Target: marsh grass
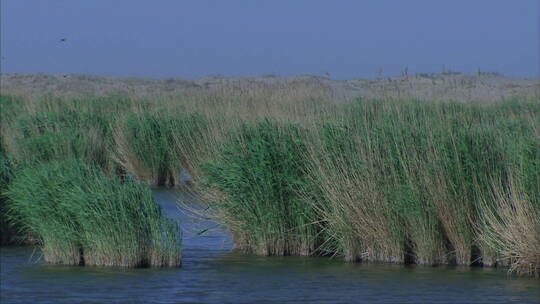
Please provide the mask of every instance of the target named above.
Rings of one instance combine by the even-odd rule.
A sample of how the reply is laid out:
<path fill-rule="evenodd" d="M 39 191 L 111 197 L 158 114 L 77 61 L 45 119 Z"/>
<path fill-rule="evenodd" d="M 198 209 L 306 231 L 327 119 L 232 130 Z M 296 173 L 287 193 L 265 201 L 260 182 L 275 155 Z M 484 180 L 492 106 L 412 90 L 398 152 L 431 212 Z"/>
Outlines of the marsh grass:
<path fill-rule="evenodd" d="M 302 200 L 297 191 L 306 186 L 304 180 L 304 169 L 307 162 L 301 157 L 305 146 L 301 128 L 288 124 L 283 125 L 265 120 L 253 125 L 243 125 L 236 136 L 227 146 L 215 162 L 206 166 L 207 184 L 220 190 L 224 195 L 222 201 L 216 202 L 226 224 L 231 230 L 237 246 L 243 250 L 265 255 L 311 255 L 316 249 L 318 244 L 317 227 L 313 222 L 316 218 L 311 207 Z"/>
<path fill-rule="evenodd" d="M 202 115 L 193 114 L 179 115 L 170 115 L 166 113 L 142 113 L 128 116 L 123 125 L 115 127 L 114 137 L 116 146 L 115 153 L 117 162 L 130 173 L 152 184 L 160 186 L 168 185 L 173 186 L 179 183 L 180 171 L 185 168 L 193 174 L 194 165 L 204 152 L 204 148 L 201 142 L 207 132 L 208 123 Z"/>
<path fill-rule="evenodd" d="M 24 115 L 14 118 L 9 118 L 10 122 L 3 124 L 3 131 L 10 135 L 5 138 L 4 145 L 9 153 L 21 161 L 30 162 L 44 162 L 54 160 L 60 160 L 68 158 L 80 158 L 91 159 L 105 168 L 108 164 L 107 149 L 110 130 L 105 119 L 93 113 L 81 113 L 74 111 L 64 111 L 60 112 L 45 112 Z"/>
<path fill-rule="evenodd" d="M 490 202 L 483 201 L 478 204 L 482 211 L 480 220 L 477 226 L 479 231 L 479 240 L 485 247 L 496 253 L 495 262 L 501 265 L 510 265 L 510 272 L 523 275 L 540 276 L 540 240 L 540 203 L 538 197 L 530 197 L 521 185 L 515 183 L 515 175 L 513 175 L 508 188 L 503 189 L 496 187 Z"/>
<path fill-rule="evenodd" d="M 8 209 L 7 206 L 7 197 L 3 193 L 7 188 L 13 178 L 14 170 L 14 165 L 11 159 L 2 151 L 0 153 L 0 245 L 6 245 L 15 243 L 17 235 L 16 228 L 13 224 L 8 221 L 7 216 Z"/>
<path fill-rule="evenodd" d="M 18 173 L 6 192 L 9 199 L 8 207 L 10 220 L 16 223 L 25 231 L 38 236 L 46 262 L 54 264 L 135 267 L 172 267 L 180 265 L 180 249 L 179 232 L 175 223 L 163 218 L 159 207 L 154 201 L 150 190 L 134 181 L 126 181 L 122 183 L 115 177 L 106 176 L 98 167 L 85 164 L 79 160 L 70 160 L 61 162 L 55 161 L 25 168 Z"/>
<path fill-rule="evenodd" d="M 469 103 L 413 100 L 358 100 L 348 103 L 336 103 L 320 92 L 296 94 L 292 92 L 265 90 L 258 92 L 229 87 L 230 91 L 210 90 L 203 94 L 177 97 L 135 98 L 118 97 L 77 99 L 43 98 L 39 99 L 3 98 L 2 146 L 8 155 L 19 162 L 33 158 L 38 162 L 77 157 L 95 162 L 107 172 L 118 172 L 127 180 L 134 178 L 158 185 L 177 185 L 179 169 L 186 169 L 193 178 L 194 188 L 232 233 L 237 247 L 245 251 L 268 255 L 339 255 L 349 261 L 414 263 L 431 265 L 450 264 L 518 265 L 516 261 L 538 261 L 534 221 L 524 216 L 522 228 L 510 224 L 510 219 L 538 209 L 540 188 L 540 104 L 533 100 L 474 102 Z M 518 207 L 528 211 L 514 215 Z M 535 273 L 529 270 L 519 270 L 524 273 Z"/>
<path fill-rule="evenodd" d="M 336 122 L 323 124 L 317 132 L 307 155 L 310 159 L 308 179 L 319 188 L 322 201 L 315 204 L 321 221 L 326 225 L 336 249 L 349 261 L 380 262 L 402 262 L 422 264 L 472 264 L 486 258 L 486 265 L 490 264 L 488 260 L 497 251 L 494 246 L 486 247 L 476 241 L 478 234 L 474 227 L 483 213 L 477 200 L 494 202 L 493 194 L 509 187 L 508 172 L 517 166 L 524 168 L 519 180 L 527 181 L 528 189 L 522 189 L 523 193 L 539 193 L 538 169 L 539 149 L 537 117 L 538 105 L 534 103 L 505 103 L 498 105 L 464 105 L 452 103 L 435 104 L 417 101 L 385 102 L 361 101 L 350 106 Z M 532 238 L 533 229 L 526 234 Z"/>

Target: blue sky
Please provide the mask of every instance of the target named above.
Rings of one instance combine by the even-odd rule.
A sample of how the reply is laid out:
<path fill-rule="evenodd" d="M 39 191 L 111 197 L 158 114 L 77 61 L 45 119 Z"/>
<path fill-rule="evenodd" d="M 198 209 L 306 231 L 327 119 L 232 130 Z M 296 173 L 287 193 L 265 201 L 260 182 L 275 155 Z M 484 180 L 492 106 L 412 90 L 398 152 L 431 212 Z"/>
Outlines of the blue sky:
<path fill-rule="evenodd" d="M 246 76 L 272 74 L 286 76 L 305 74 L 326 75 L 339 79 L 374 77 L 381 71 L 383 76 L 396 76 L 406 67 L 410 73 L 441 72 L 443 68 L 474 74 L 478 69 L 518 77 L 539 77 L 540 0 L 473 0 L 435 1 L 431 0 L 325 1 L 238 1 L 234 0 L 222 1 L 140 1 L 8 0 L 1 0 L 1 73 L 40 73 L 63 74 L 69 73 L 120 76 L 197 78 L 215 74 L 230 76 Z"/>

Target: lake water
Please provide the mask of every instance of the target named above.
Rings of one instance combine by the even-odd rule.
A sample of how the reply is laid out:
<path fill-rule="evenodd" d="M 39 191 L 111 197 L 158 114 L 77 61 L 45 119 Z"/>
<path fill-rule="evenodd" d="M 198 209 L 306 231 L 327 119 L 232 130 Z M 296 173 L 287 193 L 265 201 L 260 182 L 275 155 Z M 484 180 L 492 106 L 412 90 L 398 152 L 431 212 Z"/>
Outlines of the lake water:
<path fill-rule="evenodd" d="M 72 267 L 43 264 L 39 251 L 31 247 L 1 247 L 0 252 L 0 304 L 13 303 L 540 303 L 540 280 L 529 278 L 510 278 L 501 270 L 476 268 L 428 267 L 415 267 L 396 265 L 368 265 L 343 263 L 339 258 L 261 257 L 234 252 L 229 233 L 223 229 L 211 229 L 209 233 L 198 235 L 203 229 L 215 227 L 214 223 L 189 216 L 178 208 L 175 202 L 179 196 L 172 191 L 158 190 L 154 194 L 168 216 L 181 218 L 184 234 L 182 267 L 174 269 L 118 269 L 91 267 Z"/>

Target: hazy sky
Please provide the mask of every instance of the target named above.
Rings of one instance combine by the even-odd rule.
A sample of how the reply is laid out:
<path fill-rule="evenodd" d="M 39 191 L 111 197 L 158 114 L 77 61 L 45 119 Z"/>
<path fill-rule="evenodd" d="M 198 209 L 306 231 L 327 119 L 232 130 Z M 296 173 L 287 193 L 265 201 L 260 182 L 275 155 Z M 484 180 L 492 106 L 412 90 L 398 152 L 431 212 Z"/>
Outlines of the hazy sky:
<path fill-rule="evenodd" d="M 64 74 L 69 73 L 124 76 L 196 78 L 214 74 L 240 76 L 272 74 L 286 76 L 302 74 L 329 75 L 336 79 L 375 77 L 382 68 L 383 76 L 397 76 L 406 66 L 410 72 L 441 72 L 443 65 L 449 70 L 472 73 L 478 70 L 502 73 L 509 76 L 539 77 L 540 0 L 435 0 L 310 1 L 217 1 L 144 1 L 94 0 L 90 1 L 60 0 L 1 0 L 1 73 L 43 73 Z"/>

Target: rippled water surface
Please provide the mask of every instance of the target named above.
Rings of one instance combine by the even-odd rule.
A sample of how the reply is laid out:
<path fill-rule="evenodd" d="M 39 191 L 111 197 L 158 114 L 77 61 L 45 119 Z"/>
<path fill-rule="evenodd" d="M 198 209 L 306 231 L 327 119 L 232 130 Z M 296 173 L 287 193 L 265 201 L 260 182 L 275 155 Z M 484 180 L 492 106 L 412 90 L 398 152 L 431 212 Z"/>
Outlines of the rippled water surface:
<path fill-rule="evenodd" d="M 508 278 L 504 271 L 488 269 L 409 267 L 394 265 L 369 265 L 347 264 L 336 258 L 260 257 L 233 252 L 229 234 L 223 229 L 211 229 L 209 233 L 198 235 L 201 230 L 213 228 L 215 224 L 188 216 L 175 205 L 177 196 L 174 192 L 159 190 L 154 193 L 167 215 L 181 219 L 184 232 L 182 268 L 173 269 L 134 269 L 130 270 L 92 267 L 71 267 L 43 264 L 38 250 L 30 247 L 1 247 L 0 252 L 0 274 L 1 284 L 0 303 L 263 303 L 540 303 L 540 280 L 526 278 Z"/>

